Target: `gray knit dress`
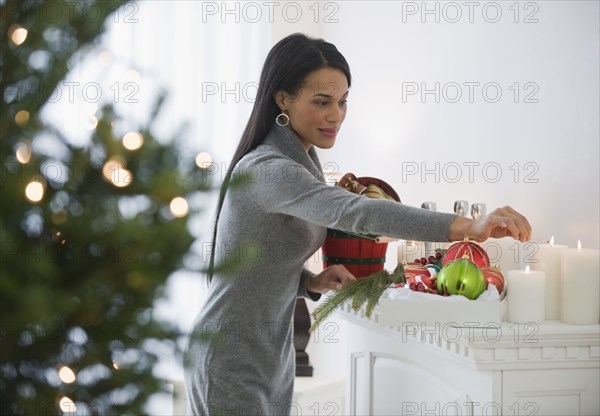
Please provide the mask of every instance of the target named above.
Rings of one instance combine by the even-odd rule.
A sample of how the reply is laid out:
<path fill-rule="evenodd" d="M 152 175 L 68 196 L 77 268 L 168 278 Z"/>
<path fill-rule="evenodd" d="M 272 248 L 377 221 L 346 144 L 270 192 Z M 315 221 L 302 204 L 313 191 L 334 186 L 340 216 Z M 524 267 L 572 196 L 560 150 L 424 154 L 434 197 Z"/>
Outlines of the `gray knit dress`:
<path fill-rule="evenodd" d="M 317 300 L 320 295 L 309 294 L 305 288 L 305 281 L 312 273 L 303 268 L 304 263 L 324 243 L 327 227 L 348 232 L 377 234 L 413 240 L 430 241 L 447 241 L 449 226 L 456 215 L 431 212 L 390 201 L 370 199 L 326 184 L 314 146 L 307 152 L 299 138 L 291 128 L 274 125 L 262 144 L 243 158 L 233 171 L 234 182 L 240 183 L 227 191 L 218 226 L 214 264 L 228 264 L 215 271 L 207 299 L 194 325 L 185 355 L 186 385 L 191 412 L 195 415 L 269 415 L 312 414 L 310 409 L 300 409 L 292 400 L 295 366 L 292 320 L 296 297 L 301 296 Z"/>

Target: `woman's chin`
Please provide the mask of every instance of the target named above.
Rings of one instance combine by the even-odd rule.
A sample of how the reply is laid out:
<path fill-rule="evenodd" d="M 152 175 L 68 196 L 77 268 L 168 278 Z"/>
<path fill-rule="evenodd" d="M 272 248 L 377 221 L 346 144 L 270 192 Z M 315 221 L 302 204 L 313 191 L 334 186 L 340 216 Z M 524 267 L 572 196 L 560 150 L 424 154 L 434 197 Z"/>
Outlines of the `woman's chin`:
<path fill-rule="evenodd" d="M 325 150 L 330 149 L 334 146 L 334 142 L 330 142 L 332 143 L 323 143 L 315 144 L 316 147 L 320 149 L 324 149 Z"/>
<path fill-rule="evenodd" d="M 336 141 L 336 138 L 329 138 L 325 140 L 321 139 L 322 140 L 315 140 L 314 145 L 320 149 L 329 149 L 333 147 Z"/>

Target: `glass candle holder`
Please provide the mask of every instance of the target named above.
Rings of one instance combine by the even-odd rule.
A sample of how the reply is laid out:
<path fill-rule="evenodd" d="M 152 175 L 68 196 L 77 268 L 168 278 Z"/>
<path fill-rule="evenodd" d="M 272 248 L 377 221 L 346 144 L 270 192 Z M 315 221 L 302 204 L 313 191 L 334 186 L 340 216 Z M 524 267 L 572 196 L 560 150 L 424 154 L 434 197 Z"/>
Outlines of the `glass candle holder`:
<path fill-rule="evenodd" d="M 486 204 L 484 203 L 473 203 L 471 207 L 471 215 L 473 219 L 477 219 L 486 215 Z"/>
<path fill-rule="evenodd" d="M 466 216 L 468 212 L 469 203 L 465 200 L 456 200 L 454 204 L 454 213 L 461 216 Z"/>

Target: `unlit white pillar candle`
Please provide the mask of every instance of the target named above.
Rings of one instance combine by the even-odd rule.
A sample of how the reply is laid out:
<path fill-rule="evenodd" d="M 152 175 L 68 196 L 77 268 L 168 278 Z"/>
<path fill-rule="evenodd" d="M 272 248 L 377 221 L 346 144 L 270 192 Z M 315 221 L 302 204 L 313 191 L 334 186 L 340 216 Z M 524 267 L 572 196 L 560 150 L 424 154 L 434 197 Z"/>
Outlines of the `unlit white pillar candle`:
<path fill-rule="evenodd" d="M 545 317 L 545 272 L 536 270 L 530 270 L 528 265 L 525 270 L 509 270 L 507 274 L 507 319 L 509 322 L 525 324 L 528 323 L 539 323 L 544 321 Z"/>
<path fill-rule="evenodd" d="M 544 271 L 546 274 L 546 320 L 556 320 L 560 319 L 561 267 L 561 263 L 562 251 L 569 247 L 566 245 L 562 245 L 554 244 L 554 237 L 551 237 L 549 244 L 541 244 L 537 247 L 537 251 L 532 257 L 530 265 L 532 269 Z"/>
<path fill-rule="evenodd" d="M 504 273 L 509 270 L 517 270 L 521 268 L 520 242 L 511 238 L 507 237 L 502 239 L 490 238 L 485 243 L 481 244 L 488 254 L 491 264 L 498 264 L 502 272 Z"/>
<path fill-rule="evenodd" d="M 562 250 L 561 295 L 561 321 L 568 324 L 583 325 L 599 324 L 600 320 L 600 255 L 598 250 L 586 249 L 580 249 L 582 243 L 578 242 L 578 249 Z"/>

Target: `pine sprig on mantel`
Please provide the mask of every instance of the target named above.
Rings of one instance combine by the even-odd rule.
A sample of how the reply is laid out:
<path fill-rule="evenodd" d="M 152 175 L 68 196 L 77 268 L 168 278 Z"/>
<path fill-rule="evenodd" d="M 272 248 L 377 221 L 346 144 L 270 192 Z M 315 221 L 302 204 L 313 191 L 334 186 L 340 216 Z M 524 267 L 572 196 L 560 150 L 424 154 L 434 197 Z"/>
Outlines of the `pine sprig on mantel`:
<path fill-rule="evenodd" d="M 385 289 L 395 283 L 406 283 L 404 275 L 404 268 L 402 264 L 399 264 L 391 275 L 387 270 L 382 270 L 365 277 L 356 280 L 346 285 L 339 291 L 331 295 L 320 305 L 313 312 L 314 321 L 310 329 L 311 333 L 338 308 L 347 301 L 352 301 L 351 308 L 357 312 L 366 302 L 367 304 L 365 314 L 369 319 L 373 311 Z"/>

